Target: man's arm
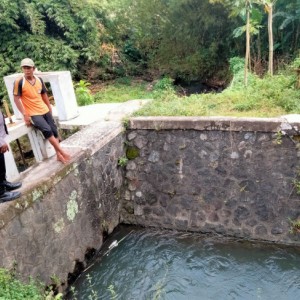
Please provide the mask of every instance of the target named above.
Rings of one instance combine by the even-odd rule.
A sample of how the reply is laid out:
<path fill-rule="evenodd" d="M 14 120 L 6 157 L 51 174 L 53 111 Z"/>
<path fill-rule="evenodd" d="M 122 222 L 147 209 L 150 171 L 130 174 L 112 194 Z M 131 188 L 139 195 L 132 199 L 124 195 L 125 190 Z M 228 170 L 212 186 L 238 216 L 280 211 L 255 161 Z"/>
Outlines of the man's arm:
<path fill-rule="evenodd" d="M 41 79 L 43 78 L 39 78 L 40 82 L 41 80 L 42 86 L 41 96 L 44 102 L 47 106 L 49 110 L 49 111 L 52 115 L 52 107 L 49 100 L 47 93 L 47 89 L 43 80 Z"/>
<path fill-rule="evenodd" d="M 21 113 L 23 115 L 24 119 L 26 125 L 29 126 L 31 125 L 30 118 L 31 117 L 27 114 L 26 113 L 24 108 L 22 104 L 20 96 L 16 95 L 14 95 L 14 101 L 18 109 Z"/>
<path fill-rule="evenodd" d="M 49 100 L 47 93 L 43 93 L 42 95 L 41 93 L 41 96 L 44 102 L 47 106 L 51 114 L 52 114 L 52 107 Z"/>

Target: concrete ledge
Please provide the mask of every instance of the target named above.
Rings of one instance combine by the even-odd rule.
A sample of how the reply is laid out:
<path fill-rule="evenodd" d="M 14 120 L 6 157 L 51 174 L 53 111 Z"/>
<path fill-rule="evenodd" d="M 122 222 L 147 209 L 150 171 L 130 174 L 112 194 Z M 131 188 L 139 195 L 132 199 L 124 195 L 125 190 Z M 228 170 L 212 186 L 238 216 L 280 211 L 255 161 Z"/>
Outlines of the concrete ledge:
<path fill-rule="evenodd" d="M 8 223 L 23 211 L 27 209 L 44 196 L 69 173 L 73 171 L 78 166 L 78 161 L 81 161 L 88 155 L 79 149 L 73 149 L 71 153 L 72 157 L 72 160 L 69 164 L 65 165 L 56 160 L 56 156 L 39 163 L 25 171 L 22 175 L 23 178 L 21 179 L 22 185 L 21 191 L 22 195 L 19 199 L 5 203 L 1 203 L 0 208 L 0 229 L 4 228 Z"/>
<path fill-rule="evenodd" d="M 294 131 L 295 134 L 300 128 L 300 121 L 296 122 L 288 122 L 288 119 L 284 117 L 280 118 L 249 118 L 227 117 L 137 117 L 129 119 L 129 129 L 170 130 L 180 129 L 185 130 L 191 129 L 200 131 L 205 130 L 235 131 L 239 132 L 244 131 L 265 132 Z"/>

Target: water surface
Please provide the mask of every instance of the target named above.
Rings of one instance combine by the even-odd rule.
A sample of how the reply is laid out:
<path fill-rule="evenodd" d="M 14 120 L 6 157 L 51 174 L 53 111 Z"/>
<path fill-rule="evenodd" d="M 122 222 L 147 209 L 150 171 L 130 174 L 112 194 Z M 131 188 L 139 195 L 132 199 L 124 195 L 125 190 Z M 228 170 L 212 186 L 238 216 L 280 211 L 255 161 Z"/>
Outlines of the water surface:
<path fill-rule="evenodd" d="M 300 299 L 300 248 L 282 247 L 271 245 L 239 242 L 187 233 L 180 233 L 150 229 L 144 229 L 121 227 L 106 242 L 102 250 L 93 263 L 78 279 L 74 285 L 77 295 L 67 299 L 122 299 L 127 300 L 160 299 L 181 300 L 206 299 L 220 299 L 224 300 L 240 299 L 247 300 L 260 299 L 293 300 Z M 118 246 L 108 248 L 111 244 L 115 245 L 117 240 Z"/>

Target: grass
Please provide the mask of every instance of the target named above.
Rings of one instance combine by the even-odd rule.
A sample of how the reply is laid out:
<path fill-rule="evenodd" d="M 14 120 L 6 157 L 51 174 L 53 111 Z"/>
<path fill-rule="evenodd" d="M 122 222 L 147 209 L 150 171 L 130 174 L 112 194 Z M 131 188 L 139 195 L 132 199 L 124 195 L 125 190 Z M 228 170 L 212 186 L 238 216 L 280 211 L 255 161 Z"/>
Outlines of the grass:
<path fill-rule="evenodd" d="M 295 88 L 295 75 L 285 75 L 281 74 L 271 77 L 266 77 L 262 79 L 254 77 L 247 88 L 242 84 L 236 81 L 234 86 L 230 86 L 221 93 L 212 93 L 208 94 L 192 95 L 188 97 L 181 97 L 177 96 L 174 90 L 163 91 L 155 97 L 154 101 L 135 113 L 135 116 L 225 116 L 248 117 L 273 117 L 293 113 L 300 113 L 300 90 Z"/>
<path fill-rule="evenodd" d="M 147 91 L 147 83 L 142 81 L 131 81 L 130 79 L 126 80 L 126 79 L 120 79 L 111 85 L 107 85 L 103 87 L 98 91 L 94 95 L 94 99 L 95 103 L 116 103 L 125 102 L 129 100 L 140 99 L 146 99 L 153 98 L 153 94 L 152 91 Z"/>
<path fill-rule="evenodd" d="M 133 114 L 136 116 L 224 116 L 247 117 L 275 117 L 287 114 L 300 113 L 300 90 L 295 88 L 296 76 L 291 72 L 276 75 L 272 77 L 266 76 L 262 79 L 254 75 L 250 75 L 248 88 L 243 85 L 243 73 L 241 72 L 236 74 L 230 86 L 221 93 L 197 94 L 182 97 L 177 95 L 170 79 L 161 79 L 154 85 L 152 91 L 147 90 L 148 84 L 142 81 L 137 82 L 130 80 L 126 82 L 117 82 L 112 85 L 105 86 L 99 91 L 94 94 L 95 103 L 110 103 L 123 102 L 134 99 L 146 99 L 153 98 L 153 100 L 138 111 Z"/>

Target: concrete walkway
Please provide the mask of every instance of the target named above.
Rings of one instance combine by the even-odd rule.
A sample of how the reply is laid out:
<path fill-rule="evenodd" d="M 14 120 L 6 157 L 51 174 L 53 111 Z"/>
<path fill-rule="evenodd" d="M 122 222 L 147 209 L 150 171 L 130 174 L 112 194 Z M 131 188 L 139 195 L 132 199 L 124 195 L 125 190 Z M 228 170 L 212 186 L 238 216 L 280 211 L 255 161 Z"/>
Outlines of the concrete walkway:
<path fill-rule="evenodd" d="M 65 129 L 71 129 L 75 127 L 79 127 L 80 128 L 85 127 L 95 122 L 99 121 L 103 121 L 107 122 L 112 121 L 120 121 L 134 112 L 150 101 L 148 98 L 144 100 L 132 100 L 122 103 L 110 103 L 96 104 L 85 106 L 79 107 L 79 116 L 73 119 L 66 121 L 59 121 L 60 128 Z M 53 113 L 54 117 L 57 117 L 57 113 L 54 108 Z"/>

